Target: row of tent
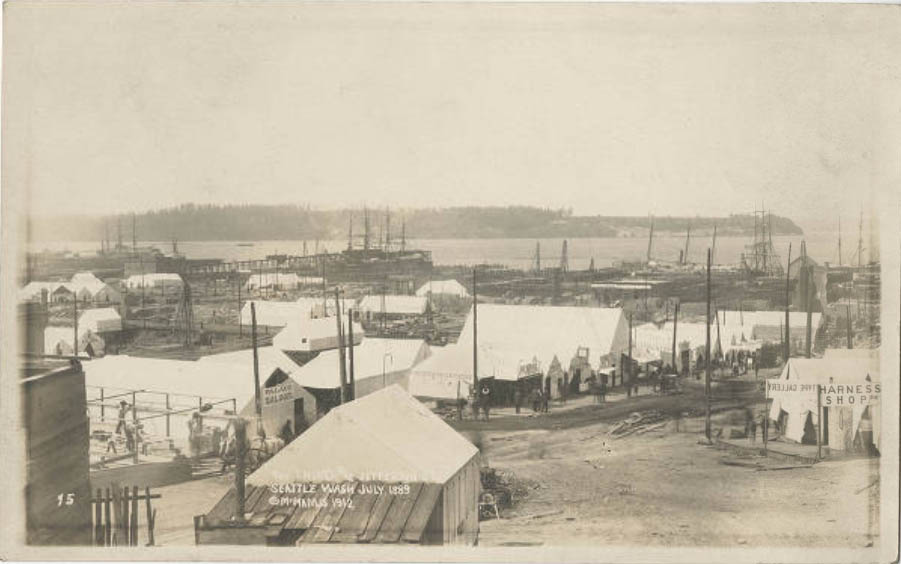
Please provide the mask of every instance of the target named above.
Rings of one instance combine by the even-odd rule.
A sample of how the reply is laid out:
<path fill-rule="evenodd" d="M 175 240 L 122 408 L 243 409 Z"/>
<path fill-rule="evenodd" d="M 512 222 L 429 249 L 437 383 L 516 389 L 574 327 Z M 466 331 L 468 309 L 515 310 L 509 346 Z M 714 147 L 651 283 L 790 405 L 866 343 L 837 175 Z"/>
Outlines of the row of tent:
<path fill-rule="evenodd" d="M 90 272 L 80 272 L 73 275 L 69 281 L 32 281 L 19 290 L 19 302 L 40 302 L 45 291 L 49 303 L 65 303 L 76 299 L 80 302 L 91 302 L 95 304 L 112 304 L 121 302 L 121 292 L 112 285 L 103 281 Z M 150 273 L 130 276 L 121 283 L 126 290 L 157 289 L 165 292 L 180 291 L 183 285 L 183 281 L 180 275 L 172 273 Z"/>
<path fill-rule="evenodd" d="M 114 307 L 88 309 L 80 312 L 78 322 L 78 353 L 90 352 L 92 357 L 102 355 L 105 351 L 105 344 L 110 335 L 120 332 L 122 328 L 122 319 Z M 68 356 L 76 353 L 73 346 L 74 334 L 74 326 L 49 326 L 44 328 L 44 353 L 50 355 L 63 355 Z"/>

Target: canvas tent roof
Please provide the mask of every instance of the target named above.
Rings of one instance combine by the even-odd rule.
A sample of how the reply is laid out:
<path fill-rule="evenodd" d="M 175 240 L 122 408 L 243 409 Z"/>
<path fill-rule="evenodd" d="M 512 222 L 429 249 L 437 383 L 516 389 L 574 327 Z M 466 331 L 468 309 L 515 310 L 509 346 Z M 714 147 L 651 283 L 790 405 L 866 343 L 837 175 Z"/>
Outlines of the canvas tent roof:
<path fill-rule="evenodd" d="M 96 332 L 114 330 L 122 330 L 121 317 L 115 308 L 108 307 L 106 308 L 97 308 L 84 310 L 79 317 L 79 327 L 83 326 Z"/>
<path fill-rule="evenodd" d="M 382 312 L 382 299 L 384 296 L 384 311 L 389 314 L 412 315 L 416 315 L 423 314 L 426 310 L 428 303 L 427 298 L 420 296 L 392 295 L 371 295 L 363 298 L 359 306 L 360 311 L 378 313 Z"/>
<path fill-rule="evenodd" d="M 579 347 L 588 347 L 594 357 L 625 350 L 628 342 L 628 326 L 620 308 L 610 308 L 478 304 L 478 337 L 480 347 L 484 346 L 492 353 L 505 359 L 516 358 L 518 362 L 528 362 L 535 358 L 547 366 L 555 355 L 565 363 L 575 355 Z M 470 310 L 459 340 L 460 344 L 471 347 L 472 339 L 472 311 Z"/>
<path fill-rule="evenodd" d="M 452 344 L 441 348 L 432 348 L 433 354 L 412 369 L 409 380 L 409 392 L 415 396 L 442 399 L 454 399 L 458 397 L 458 386 L 460 397 L 467 397 L 473 382 L 473 354 L 471 345 Z M 480 345 L 478 352 L 478 367 L 480 379 L 494 378 L 498 380 L 513 381 L 527 375 L 523 369 L 535 359 L 521 360 L 518 356 L 497 351 L 486 345 Z"/>
<path fill-rule="evenodd" d="M 448 280 L 440 280 L 427 282 L 420 287 L 415 294 L 418 296 L 427 296 L 431 293 L 433 295 L 451 295 L 461 297 L 468 297 L 469 293 L 466 288 L 458 281 L 453 278 Z"/>
<path fill-rule="evenodd" d="M 383 368 L 387 374 L 408 370 L 430 353 L 428 347 L 424 340 L 406 339 L 394 339 L 364 338 L 361 343 L 353 348 L 355 381 L 359 381 L 368 378 L 382 375 Z M 321 353 L 294 373 L 294 380 L 303 387 L 323 389 L 339 388 L 340 383 L 338 351 L 333 349 Z"/>
<path fill-rule="evenodd" d="M 880 372 L 878 355 L 861 357 L 835 355 L 831 358 L 791 358 L 777 380 L 781 381 L 820 385 L 835 384 L 857 384 L 867 382 L 880 382 Z M 768 392 L 772 400 L 769 417 L 774 420 L 778 419 L 781 411 L 785 411 L 789 417 L 785 433 L 788 438 L 800 442 L 804 431 L 804 421 L 810 416 L 814 425 L 818 422 L 817 404 L 818 394 L 815 387 L 808 391 L 774 391 Z M 853 426 L 855 430 L 867 405 L 858 404 L 853 406 Z M 874 424 L 874 431 L 879 432 Z"/>
<path fill-rule="evenodd" d="M 299 303 L 282 301 L 252 300 L 245 302 L 241 312 L 241 323 L 246 326 L 250 326 L 252 322 L 251 308 L 251 304 L 255 304 L 256 321 L 257 325 L 268 326 L 283 327 L 294 321 L 298 321 L 304 319 L 308 319 L 309 314 Z"/>
<path fill-rule="evenodd" d="M 248 477 L 247 483 L 256 486 L 324 480 L 370 480 L 422 482 L 444 484 L 478 453 L 477 448 L 396 384 L 333 409 L 309 429 Z"/>
<path fill-rule="evenodd" d="M 289 375 L 299 367 L 290 357 L 276 347 L 272 346 L 266 346 L 257 348 L 258 358 L 258 364 L 262 382 L 277 369 Z M 196 361 L 200 364 L 224 364 L 239 367 L 243 369 L 252 371 L 253 363 L 253 349 L 248 349 L 204 356 Z"/>
<path fill-rule="evenodd" d="M 284 351 L 296 351 L 327 348 L 336 348 L 338 344 L 337 335 L 337 323 L 334 316 L 321 318 L 308 319 L 301 321 L 291 320 L 273 337 L 273 345 Z M 359 323 L 353 322 L 354 344 L 359 344 L 364 336 L 364 330 Z M 347 320 L 345 317 L 342 321 L 345 339 L 349 339 L 349 332 Z M 334 340 L 326 346 L 322 346 L 322 340 Z M 314 341 L 319 341 L 318 346 L 314 346 Z"/>
<path fill-rule="evenodd" d="M 720 322 L 722 326 L 744 326 L 753 328 L 760 327 L 779 327 L 785 325 L 785 311 L 748 311 L 722 310 L 718 312 Z M 807 320 L 807 312 L 789 312 L 789 325 L 792 330 L 806 328 Z M 812 327 L 815 332 L 819 326 L 822 318 L 822 313 L 812 312 Z"/>

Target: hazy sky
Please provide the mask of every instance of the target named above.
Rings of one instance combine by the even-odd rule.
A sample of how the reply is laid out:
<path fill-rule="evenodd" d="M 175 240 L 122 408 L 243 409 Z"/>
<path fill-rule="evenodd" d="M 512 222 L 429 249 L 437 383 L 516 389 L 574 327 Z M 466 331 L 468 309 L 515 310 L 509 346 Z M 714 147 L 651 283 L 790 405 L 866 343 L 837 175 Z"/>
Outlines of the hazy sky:
<path fill-rule="evenodd" d="M 864 6 L 847 11 L 836 6 L 494 5 L 335 5 L 213 1 L 172 4 L 6 4 L 6 143 L 23 174 L 9 178 L 6 188 L 28 189 L 33 213 L 62 211 L 117 212 L 195 202 L 307 203 L 321 207 L 356 205 L 428 206 L 521 204 L 573 208 L 577 214 L 721 214 L 749 212 L 762 200 L 776 212 L 806 222 L 819 218 L 831 224 L 840 211 L 850 224 L 873 187 L 874 161 L 887 144 L 886 115 L 896 102 L 886 86 L 887 75 L 897 76 L 897 59 L 885 39 L 890 21 Z"/>

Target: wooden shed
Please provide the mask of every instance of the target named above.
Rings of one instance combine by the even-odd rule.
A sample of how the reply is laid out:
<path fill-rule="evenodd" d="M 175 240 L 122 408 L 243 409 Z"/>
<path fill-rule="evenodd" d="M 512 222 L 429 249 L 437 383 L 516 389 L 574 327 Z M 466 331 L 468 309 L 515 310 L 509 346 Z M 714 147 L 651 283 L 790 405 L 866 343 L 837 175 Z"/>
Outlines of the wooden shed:
<path fill-rule="evenodd" d="M 208 513 L 195 517 L 195 537 L 198 544 L 300 545 L 310 543 L 399 543 L 475 545 L 479 533 L 478 502 L 481 487 L 478 449 L 398 386 L 392 386 L 336 408 L 246 479 L 244 515 L 236 517 L 237 488 L 232 488 Z"/>

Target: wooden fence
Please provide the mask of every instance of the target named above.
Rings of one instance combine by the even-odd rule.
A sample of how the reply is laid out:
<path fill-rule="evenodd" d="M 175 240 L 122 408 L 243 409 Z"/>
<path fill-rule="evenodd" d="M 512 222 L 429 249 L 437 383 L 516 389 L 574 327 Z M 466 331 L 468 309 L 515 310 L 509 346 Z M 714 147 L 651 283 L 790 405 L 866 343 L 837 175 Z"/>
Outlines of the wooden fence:
<path fill-rule="evenodd" d="M 112 488 L 96 489 L 96 496 L 92 498 L 94 541 L 94 546 L 139 546 L 140 512 L 140 502 L 144 501 L 145 511 L 144 524 L 146 528 L 146 546 L 154 546 L 154 526 L 156 518 L 156 509 L 152 508 L 151 500 L 161 498 L 161 494 L 150 494 L 150 487 L 144 488 L 143 494 L 139 492 L 138 486 L 124 487 L 114 484 Z"/>

